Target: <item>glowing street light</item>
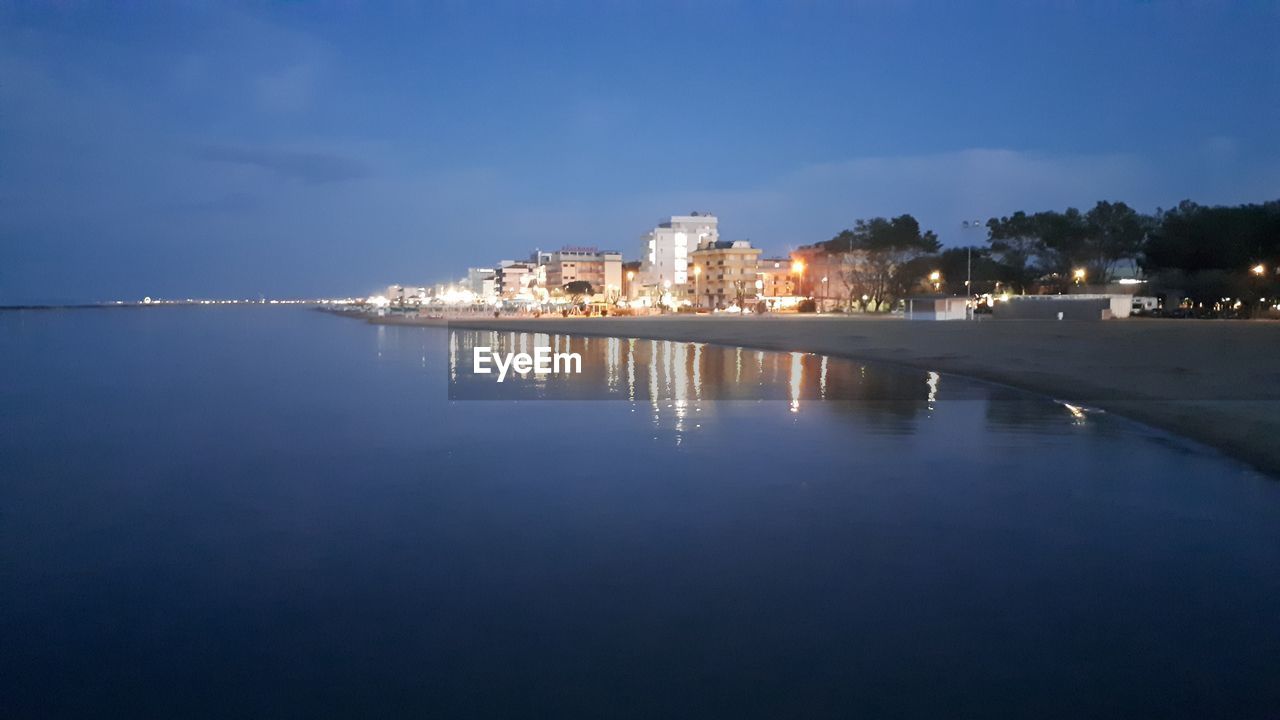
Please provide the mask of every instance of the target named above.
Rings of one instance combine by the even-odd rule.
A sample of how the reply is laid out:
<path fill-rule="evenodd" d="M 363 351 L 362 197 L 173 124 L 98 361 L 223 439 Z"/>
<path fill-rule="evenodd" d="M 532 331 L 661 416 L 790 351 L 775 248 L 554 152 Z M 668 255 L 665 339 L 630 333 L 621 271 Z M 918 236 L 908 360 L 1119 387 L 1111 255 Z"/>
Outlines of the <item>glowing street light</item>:
<path fill-rule="evenodd" d="M 1086 270 L 1083 268 L 1078 268 L 1073 271 L 1073 276 L 1076 283 L 1078 285 L 1083 283 L 1086 277 Z"/>
<path fill-rule="evenodd" d="M 941 274 L 939 270 L 934 270 L 928 275 L 929 279 L 932 283 L 935 291 L 938 291 L 940 287 Z"/>
<path fill-rule="evenodd" d="M 797 276 L 796 291 L 796 295 L 800 294 L 805 267 L 805 263 L 801 260 L 797 259 L 792 263 L 791 267 L 792 273 Z"/>
<path fill-rule="evenodd" d="M 1265 273 L 1266 268 L 1263 264 L 1260 263 L 1251 268 L 1254 275 L 1261 276 Z"/>
<path fill-rule="evenodd" d="M 693 269 L 695 278 L 695 307 L 701 307 L 700 282 L 700 277 L 702 270 L 701 265 L 694 265 Z"/>

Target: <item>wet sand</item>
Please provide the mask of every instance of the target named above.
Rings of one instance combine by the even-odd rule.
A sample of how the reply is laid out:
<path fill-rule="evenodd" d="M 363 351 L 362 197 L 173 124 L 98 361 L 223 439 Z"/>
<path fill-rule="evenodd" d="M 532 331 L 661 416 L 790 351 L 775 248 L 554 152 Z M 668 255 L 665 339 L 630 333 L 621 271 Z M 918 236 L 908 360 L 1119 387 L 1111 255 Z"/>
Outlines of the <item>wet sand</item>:
<path fill-rule="evenodd" d="M 664 316 L 640 318 L 469 319 L 452 321 L 459 327 L 706 342 L 782 351 L 805 351 L 860 360 L 896 363 L 922 369 L 965 375 L 1038 392 L 1066 402 L 1104 409 L 1206 443 L 1280 478 L 1280 323 L 1267 321 L 1129 320 L 1096 322 L 1025 321 L 930 322 L 881 317 L 808 316 L 758 317 Z"/>

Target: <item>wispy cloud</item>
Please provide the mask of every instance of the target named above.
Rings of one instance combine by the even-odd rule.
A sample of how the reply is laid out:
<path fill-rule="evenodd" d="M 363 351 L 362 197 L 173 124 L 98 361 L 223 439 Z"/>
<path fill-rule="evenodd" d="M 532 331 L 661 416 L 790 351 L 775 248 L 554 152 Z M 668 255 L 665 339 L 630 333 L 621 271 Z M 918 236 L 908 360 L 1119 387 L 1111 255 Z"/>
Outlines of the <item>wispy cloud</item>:
<path fill-rule="evenodd" d="M 282 112 L 300 111 L 309 105 L 316 81 L 316 65 L 305 62 L 291 65 L 282 69 L 262 74 L 254 80 L 253 87 L 259 106 L 265 110 Z"/>
<path fill-rule="evenodd" d="M 288 178 L 314 184 L 348 181 L 367 177 L 370 173 L 367 165 L 356 159 L 330 153 L 269 148 L 226 145 L 207 145 L 196 149 L 195 156 L 205 161 L 255 167 Z"/>

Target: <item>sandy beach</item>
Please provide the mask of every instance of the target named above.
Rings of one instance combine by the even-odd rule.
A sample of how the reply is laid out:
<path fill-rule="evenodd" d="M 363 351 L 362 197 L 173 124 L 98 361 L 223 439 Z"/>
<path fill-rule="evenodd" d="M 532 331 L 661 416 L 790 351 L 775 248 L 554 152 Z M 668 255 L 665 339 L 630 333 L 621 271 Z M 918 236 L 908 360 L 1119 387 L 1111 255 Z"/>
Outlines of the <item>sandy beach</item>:
<path fill-rule="evenodd" d="M 1268 322 L 1133 319 L 1107 322 L 1003 321 L 956 322 L 912 322 L 894 318 L 827 316 L 747 317 L 665 316 L 640 318 L 469 319 L 452 321 L 454 326 L 588 335 L 703 342 L 782 351 L 804 351 L 860 360 L 895 363 L 927 370 L 965 375 L 1045 394 L 1060 400 L 1107 410 L 1206 443 L 1280 478 L 1280 323 Z M 442 324 L 439 320 L 395 319 L 396 324 Z"/>

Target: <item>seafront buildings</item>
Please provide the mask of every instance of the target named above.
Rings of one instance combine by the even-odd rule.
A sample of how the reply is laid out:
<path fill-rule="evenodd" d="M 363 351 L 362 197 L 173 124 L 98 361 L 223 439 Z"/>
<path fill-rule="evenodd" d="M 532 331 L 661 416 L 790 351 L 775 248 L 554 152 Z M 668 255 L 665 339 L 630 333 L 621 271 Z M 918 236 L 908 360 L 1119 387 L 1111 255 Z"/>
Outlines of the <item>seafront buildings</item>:
<path fill-rule="evenodd" d="M 531 289 L 537 285 L 537 266 L 531 262 L 508 260 L 502 260 L 498 265 L 495 272 L 495 288 L 500 297 L 509 299 L 526 298 L 532 299 Z"/>
<path fill-rule="evenodd" d="M 695 290 L 690 285 L 690 252 L 706 243 L 713 243 L 719 240 L 718 217 L 695 212 L 684 216 L 673 216 L 668 220 L 661 222 L 642 237 L 640 282 L 650 296 L 665 298 L 668 304 L 690 300 Z"/>
<path fill-rule="evenodd" d="M 593 247 L 579 247 L 567 246 L 557 251 L 536 253 L 536 263 L 544 268 L 545 282 L 544 286 L 548 289 L 563 288 L 573 282 L 588 282 L 594 291 L 615 300 L 621 297 L 623 288 L 622 255 L 615 251 L 601 251 Z"/>
<path fill-rule="evenodd" d="M 482 298 L 494 297 L 497 293 L 496 286 L 496 271 L 492 268 L 468 268 L 467 289 L 475 295 Z"/>
<path fill-rule="evenodd" d="M 518 308 L 544 311 L 565 305 L 574 296 L 601 312 L 611 308 L 638 311 L 661 309 L 749 310 L 763 300 L 770 310 L 795 307 L 801 283 L 791 258 L 761 258 L 761 251 L 746 240 L 720 240 L 718 217 L 706 212 L 693 212 L 661 221 L 642 237 L 640 260 L 626 262 L 621 252 L 594 247 L 566 246 L 551 251 L 535 250 L 525 260 L 505 259 L 490 267 L 469 267 L 465 279 L 428 289 L 390 286 L 376 304 L 393 307 L 428 306 L 442 304 Z M 583 295 L 581 283 L 590 285 L 590 292 Z M 573 283 L 576 292 L 567 292 Z"/>
<path fill-rule="evenodd" d="M 1091 280 L 1089 263 L 1058 259 L 1069 264 L 1040 268 L 1028 265 L 1018 272 L 1037 270 L 1035 278 L 1011 275 L 1016 270 L 988 248 L 942 250 L 932 231 L 921 232 L 911 215 L 857 223 L 857 231 L 844 231 L 831 240 L 794 247 L 787 256 L 766 257 L 747 240 L 721 240 L 718 216 L 696 211 L 663 219 L 641 237 L 639 259 L 627 262 L 621 252 L 569 245 L 548 252 L 537 248 L 523 258 L 502 260 L 492 267 L 471 267 L 463 280 L 430 288 L 394 285 L 365 301 L 382 310 L 437 312 L 444 306 L 465 306 L 466 313 L 509 312 L 584 314 L 643 314 L 653 312 L 875 312 L 900 311 L 913 317 L 934 319 L 1028 316 L 1068 319 L 1081 316 L 1093 319 L 1124 317 L 1128 314 L 1243 314 L 1280 313 L 1274 278 L 1280 278 L 1280 263 L 1252 256 L 1235 277 L 1214 268 L 1220 277 L 1207 279 L 1228 289 L 1221 295 L 1198 301 L 1183 293 L 1192 275 L 1182 270 L 1148 281 L 1134 257 L 1111 259 L 1099 279 Z M 1023 295 L 1056 296 L 1054 301 L 1011 300 Z M 966 313 L 958 313 L 946 297 L 963 298 Z"/>
<path fill-rule="evenodd" d="M 703 242 L 692 252 L 694 304 L 698 308 L 721 309 L 731 306 L 746 307 L 748 300 L 756 296 L 761 287 L 758 281 L 758 259 L 762 250 L 751 247 L 749 241 L 709 240 Z"/>

